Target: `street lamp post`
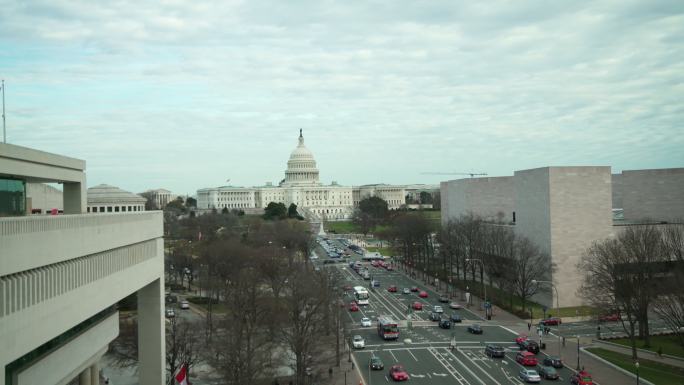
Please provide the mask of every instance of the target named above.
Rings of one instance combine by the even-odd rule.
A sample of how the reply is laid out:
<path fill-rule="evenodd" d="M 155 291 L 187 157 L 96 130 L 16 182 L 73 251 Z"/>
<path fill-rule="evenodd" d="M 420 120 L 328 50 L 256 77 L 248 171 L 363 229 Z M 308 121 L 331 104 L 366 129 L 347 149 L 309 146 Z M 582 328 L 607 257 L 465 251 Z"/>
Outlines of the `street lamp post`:
<path fill-rule="evenodd" d="M 581 336 L 577 335 L 577 365 L 576 370 L 579 371 L 580 369 L 580 337 Z"/>
<path fill-rule="evenodd" d="M 639 373 L 639 363 L 637 360 L 635 363 L 636 371 L 636 373 L 637 385 L 639 385 L 640 380 Z"/>
<path fill-rule="evenodd" d="M 480 263 L 482 267 L 482 271 L 484 272 L 484 265 L 482 260 L 480 259 L 465 259 L 466 263 L 470 263 L 472 261 L 476 261 Z M 482 284 L 484 297 L 484 301 L 486 305 L 487 298 L 486 291 L 486 284 L 485 286 L 484 281 L 483 279 Z M 488 311 L 488 310 L 485 306 L 485 319 L 487 319 Z"/>
<path fill-rule="evenodd" d="M 550 285 L 554 290 L 556 294 L 556 315 L 559 319 L 560 321 L 559 301 L 559 297 L 558 292 L 556 287 L 552 281 L 545 281 L 531 280 L 532 284 L 546 283 Z M 558 353 L 559 359 L 561 356 L 561 340 L 560 331 L 558 334 Z M 579 339 L 578 341 L 578 347 L 579 345 Z"/>

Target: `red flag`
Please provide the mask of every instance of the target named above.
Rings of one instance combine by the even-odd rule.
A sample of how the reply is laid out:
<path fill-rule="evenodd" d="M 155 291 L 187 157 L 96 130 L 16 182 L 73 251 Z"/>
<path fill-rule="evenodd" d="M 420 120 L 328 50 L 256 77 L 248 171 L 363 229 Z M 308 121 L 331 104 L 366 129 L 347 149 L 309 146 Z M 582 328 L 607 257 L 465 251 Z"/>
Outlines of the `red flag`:
<path fill-rule="evenodd" d="M 174 377 L 178 385 L 188 385 L 186 365 L 184 363 L 177 371 L 174 375 Z"/>

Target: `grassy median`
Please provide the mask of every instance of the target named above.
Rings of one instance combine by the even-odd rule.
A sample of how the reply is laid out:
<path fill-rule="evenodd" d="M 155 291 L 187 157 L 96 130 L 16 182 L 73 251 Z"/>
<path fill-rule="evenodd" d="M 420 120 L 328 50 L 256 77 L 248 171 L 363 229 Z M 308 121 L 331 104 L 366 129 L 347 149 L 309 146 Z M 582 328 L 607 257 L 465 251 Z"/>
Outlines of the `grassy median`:
<path fill-rule="evenodd" d="M 680 342 L 675 335 L 659 335 L 650 337 L 651 347 L 644 347 L 644 341 L 637 339 L 636 346 L 641 349 L 648 350 L 657 353 L 660 347 L 662 350 L 662 354 L 666 354 L 684 358 L 684 347 L 678 343 Z M 627 338 L 622 338 L 620 339 L 611 339 L 610 342 L 620 344 L 631 348 L 631 341 Z"/>
<path fill-rule="evenodd" d="M 650 360 L 645 360 L 639 359 L 639 376 L 657 385 L 684 384 L 684 369 L 664 364 Z M 636 374 L 636 367 L 630 356 L 600 348 L 587 348 L 586 350 L 632 373 Z"/>

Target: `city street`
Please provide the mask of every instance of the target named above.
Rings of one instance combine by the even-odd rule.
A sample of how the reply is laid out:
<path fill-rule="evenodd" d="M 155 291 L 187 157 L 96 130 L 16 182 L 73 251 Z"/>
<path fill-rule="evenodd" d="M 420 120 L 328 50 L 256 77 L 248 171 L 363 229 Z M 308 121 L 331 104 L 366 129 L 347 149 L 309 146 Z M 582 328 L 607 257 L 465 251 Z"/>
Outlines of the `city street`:
<path fill-rule="evenodd" d="M 414 384 L 520 384 L 525 382 L 518 377 L 522 366 L 514 360 L 519 350 L 514 339 L 520 334 L 528 334 L 530 338 L 547 346 L 535 356 L 540 362 L 548 355 L 560 355 L 565 366 L 557 371 L 560 376 L 556 383 L 567 383 L 577 368 L 584 368 L 593 375 L 595 384 L 608 385 L 630 383 L 636 379 L 582 352 L 578 358 L 579 348 L 591 347 L 599 324 L 595 321 L 568 321 L 559 326 L 551 326 L 549 335 L 538 336 L 535 330 L 528 331 L 528 320 L 519 318 L 493 305 L 491 320 L 484 320 L 479 298 L 474 297 L 469 308 L 464 301 L 465 293 L 459 292 L 446 303 L 439 303 L 440 292 L 420 280 L 409 277 L 394 264 L 392 272 L 380 267 L 374 267 L 354 252 L 349 258 L 330 260 L 322 248 L 317 247 L 317 266 L 335 271 L 340 278 L 342 287 L 364 286 L 368 292 L 370 304 L 362 306 L 355 313 L 348 309 L 355 299 L 353 291 L 348 291 L 344 297 L 344 310 L 348 323 L 345 336 L 351 345 L 351 338 L 357 334 L 365 339 L 365 348 L 352 349 L 350 357 L 365 385 L 392 382 L 388 371 L 393 364 L 402 364 Z M 384 340 L 377 333 L 376 318 L 385 315 L 397 322 L 399 333 L 398 340 Z M 452 323 L 451 329 L 443 329 L 428 319 L 435 305 L 442 306 L 446 317 L 456 312 L 462 319 L 461 323 Z M 622 328 L 620 322 L 600 322 L 602 335 L 620 335 Z M 505 348 L 505 358 L 490 358 L 484 354 L 485 345 L 492 343 Z M 348 265 L 359 260 L 369 271 L 369 279 L 365 279 Z M 373 354 L 384 363 L 384 370 L 370 370 L 369 363 Z M 475 335 L 467 332 L 467 326 L 475 323 L 482 325 L 483 335 Z M 427 292 L 427 298 L 420 298 L 417 291 L 403 294 L 403 289 L 414 287 Z M 663 329 L 662 321 L 652 318 L 653 331 Z M 450 301 L 457 303 L 463 307 L 455 311 L 449 308 Z M 423 310 L 412 310 L 411 305 L 415 302 L 421 303 Z M 370 326 L 361 326 L 363 316 L 371 320 Z M 346 247 L 332 238 L 330 243 L 342 249 Z M 397 286 L 397 292 L 387 291 L 390 285 Z M 371 288 L 373 280 L 379 281 L 379 287 Z M 542 384 L 553 381 L 541 379 Z M 538 369 L 534 365 L 527 369 Z"/>
<path fill-rule="evenodd" d="M 478 315 L 467 309 L 451 310 L 448 303 L 439 303 L 439 293 L 396 271 L 388 271 L 380 267 L 372 267 L 368 264 L 373 279 L 380 282 L 380 288 L 369 289 L 369 305 L 360 307 L 358 312 L 348 312 L 348 306 L 353 300 L 353 293 L 348 293 L 345 303 L 350 324 L 349 336 L 360 335 L 365 339 L 365 348 L 352 350 L 353 360 L 361 372 L 365 384 L 378 384 L 391 381 L 387 374 L 391 365 L 402 364 L 414 384 L 520 384 L 518 373 L 523 367 L 514 360 L 519 349 L 515 342 L 516 332 L 503 326 L 497 325 L 496 321 L 485 321 Z M 375 327 L 376 316 L 386 315 L 398 322 L 400 334 L 398 340 L 384 340 L 378 334 Z M 448 329 L 439 328 L 436 322 L 430 321 L 428 317 L 435 305 L 443 306 L 446 317 L 455 312 L 464 320 Z M 371 287 L 371 280 L 365 280 L 346 264 L 334 264 L 335 268 L 339 269 L 345 285 Z M 496 344 L 505 348 L 505 358 L 490 358 L 483 353 L 486 344 Z M 379 357 L 384 364 L 384 369 L 373 371 L 368 367 L 371 354 Z M 483 335 L 468 334 L 467 327 L 475 322 L 482 325 Z M 414 286 L 428 293 L 428 298 L 420 298 L 417 291 L 403 295 L 403 288 L 410 288 Z M 567 382 L 573 372 L 569 368 L 558 369 L 562 382 Z M 370 327 L 361 327 L 362 317 L 369 317 L 373 322 Z M 410 305 L 420 301 L 424 310 L 410 311 Z M 395 294 L 386 290 L 391 285 L 396 285 L 398 290 Z M 536 357 L 541 360 L 547 354 L 540 352 Z"/>

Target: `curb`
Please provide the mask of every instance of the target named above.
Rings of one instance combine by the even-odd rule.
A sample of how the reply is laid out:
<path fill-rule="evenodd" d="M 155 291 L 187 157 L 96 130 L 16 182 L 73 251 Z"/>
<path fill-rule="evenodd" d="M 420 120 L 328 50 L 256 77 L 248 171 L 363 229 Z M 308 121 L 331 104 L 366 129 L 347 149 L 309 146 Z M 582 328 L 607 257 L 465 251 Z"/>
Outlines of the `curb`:
<path fill-rule="evenodd" d="M 631 347 L 619 344 L 604 340 L 600 340 L 592 339 L 592 343 L 601 344 L 605 344 L 627 350 L 631 351 Z M 640 348 L 636 348 L 638 352 L 653 356 L 653 358 L 658 359 L 660 358 L 657 353 L 652 351 Z M 684 367 L 684 359 L 680 357 L 674 356 L 667 354 L 662 354 L 662 358 L 663 357 L 677 361 L 681 363 L 682 367 Z M 670 366 L 676 366 L 675 364 Z"/>
<path fill-rule="evenodd" d="M 606 365 L 615 369 L 632 378 L 636 379 L 636 375 L 633 373 L 614 364 L 608 361 L 597 355 L 586 350 L 583 346 L 580 350 L 587 355 L 601 362 Z M 643 383 L 647 385 L 656 385 L 640 376 L 640 383 Z"/>

